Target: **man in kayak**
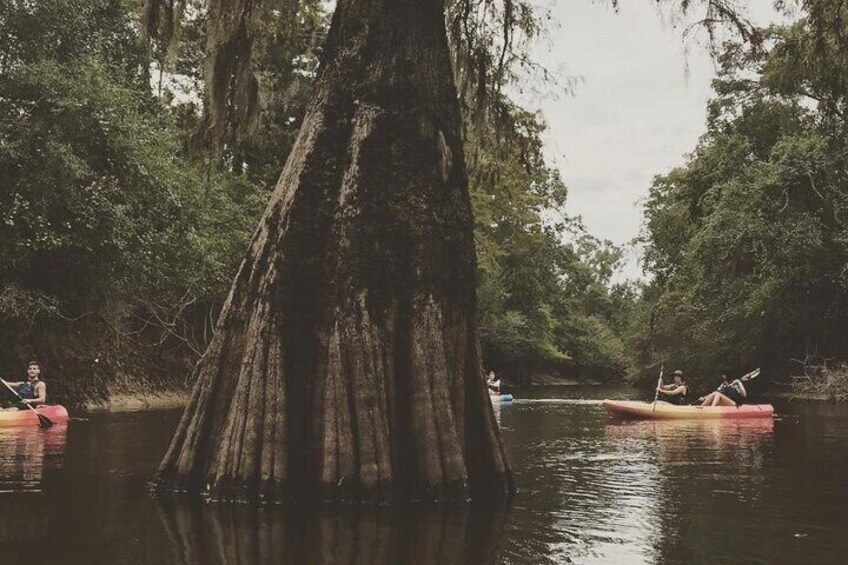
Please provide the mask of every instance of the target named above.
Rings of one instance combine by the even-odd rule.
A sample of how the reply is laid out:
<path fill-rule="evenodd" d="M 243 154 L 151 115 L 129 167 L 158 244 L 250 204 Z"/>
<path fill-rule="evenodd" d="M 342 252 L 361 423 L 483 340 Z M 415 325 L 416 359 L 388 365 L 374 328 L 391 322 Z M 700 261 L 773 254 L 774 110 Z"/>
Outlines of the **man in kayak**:
<path fill-rule="evenodd" d="M 657 392 L 666 396 L 667 397 L 666 401 L 673 404 L 680 405 L 685 405 L 689 390 L 688 386 L 685 382 L 683 372 L 680 370 L 676 370 L 673 374 L 674 383 L 666 385 L 664 384 L 659 384 L 656 390 Z"/>
<path fill-rule="evenodd" d="M 9 387 L 15 390 L 20 398 L 17 402 L 17 405 L 10 408 L 6 408 L 6 410 L 21 410 L 26 409 L 26 404 L 33 406 L 46 403 L 46 383 L 40 379 L 41 370 L 38 362 L 33 360 L 28 363 L 27 368 L 27 380 L 20 382 L 5 382 Z"/>

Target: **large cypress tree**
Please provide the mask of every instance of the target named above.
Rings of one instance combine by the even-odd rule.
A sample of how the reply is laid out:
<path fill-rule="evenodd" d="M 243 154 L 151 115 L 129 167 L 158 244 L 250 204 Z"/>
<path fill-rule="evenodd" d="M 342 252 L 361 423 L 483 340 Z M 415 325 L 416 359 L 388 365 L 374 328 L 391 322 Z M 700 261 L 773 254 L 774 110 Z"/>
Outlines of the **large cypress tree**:
<path fill-rule="evenodd" d="M 194 393 L 158 473 L 164 487 L 209 491 L 214 498 L 280 499 L 302 495 L 363 500 L 468 498 L 503 493 L 511 489 L 510 472 L 483 380 L 476 327 L 475 262 L 471 215 L 460 128 L 460 116 L 445 28 L 443 0 L 340 0 L 333 18 L 314 95 L 297 140 L 235 280 L 210 345 L 197 368 Z"/>
<path fill-rule="evenodd" d="M 297 496 L 358 499 L 468 498 L 507 492 L 512 488 L 510 472 L 482 378 L 476 323 L 475 268 L 472 223 L 460 129 L 460 113 L 445 28 L 445 0 L 338 0 L 312 100 L 296 142 L 221 313 L 214 338 L 198 366 L 193 396 L 158 473 L 162 486 L 209 491 L 213 497 L 278 499 Z M 261 19 L 266 0 L 209 0 L 210 34 L 207 40 L 206 140 L 220 144 L 229 127 L 244 127 L 254 116 L 257 92 L 250 65 L 251 30 Z M 524 21 L 514 14 L 514 0 L 504 0 L 502 51 L 496 61 L 487 55 L 490 41 L 467 24 L 479 15 L 471 1 L 461 0 L 452 13 L 456 59 L 467 67 L 462 79 L 486 86 L 488 66 L 502 80 L 504 57 L 512 42 L 512 28 Z M 715 23 L 729 24 L 750 40 L 749 24 L 736 13 L 733 0 L 699 0 L 707 11 L 702 23 L 712 36 Z M 147 26 L 156 29 L 155 13 L 164 13 L 169 27 L 180 0 L 146 0 Z M 665 0 L 686 13 L 692 2 Z"/>

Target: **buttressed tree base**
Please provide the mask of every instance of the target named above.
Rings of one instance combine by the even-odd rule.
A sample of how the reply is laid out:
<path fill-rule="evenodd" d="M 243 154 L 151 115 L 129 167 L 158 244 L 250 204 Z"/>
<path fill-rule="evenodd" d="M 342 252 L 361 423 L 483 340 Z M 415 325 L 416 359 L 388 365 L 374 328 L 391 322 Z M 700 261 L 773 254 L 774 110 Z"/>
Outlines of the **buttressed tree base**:
<path fill-rule="evenodd" d="M 302 497 L 369 501 L 486 498 L 511 491 L 511 476 L 483 380 L 476 326 L 475 267 L 472 218 L 462 146 L 459 107 L 452 75 L 441 0 L 341 0 L 335 12 L 313 98 L 297 140 L 235 280 L 210 345 L 196 369 L 196 388 L 158 473 L 162 488 L 207 492 L 216 499 L 280 500 Z"/>

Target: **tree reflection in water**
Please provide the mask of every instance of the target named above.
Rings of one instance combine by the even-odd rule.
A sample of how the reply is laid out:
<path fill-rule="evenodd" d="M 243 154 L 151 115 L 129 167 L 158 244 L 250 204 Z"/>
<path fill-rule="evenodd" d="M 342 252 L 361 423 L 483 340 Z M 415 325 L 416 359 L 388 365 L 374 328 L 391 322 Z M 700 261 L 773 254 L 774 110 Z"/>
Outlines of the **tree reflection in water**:
<path fill-rule="evenodd" d="M 272 506 L 258 508 L 251 505 L 207 504 L 181 496 L 158 495 L 159 511 L 179 564 L 233 565 L 275 563 L 373 565 L 407 564 L 414 565 L 484 564 L 496 562 L 497 544 L 503 516 L 502 512 L 458 506 L 414 505 L 398 507 L 348 506 L 324 506 L 317 508 Z"/>
<path fill-rule="evenodd" d="M 758 507 L 771 507 L 770 494 L 763 472 L 773 454 L 774 422 L 771 418 L 749 419 L 618 422 L 606 426 L 606 435 L 609 440 L 630 445 L 646 452 L 656 461 L 657 471 L 650 488 L 653 514 L 657 517 L 655 527 L 650 537 L 655 562 L 716 562 L 718 555 L 735 556 L 735 562 L 755 562 L 750 541 L 763 533 L 758 530 L 761 517 L 751 510 Z M 782 522 L 782 516 L 773 516 L 772 523 Z"/>

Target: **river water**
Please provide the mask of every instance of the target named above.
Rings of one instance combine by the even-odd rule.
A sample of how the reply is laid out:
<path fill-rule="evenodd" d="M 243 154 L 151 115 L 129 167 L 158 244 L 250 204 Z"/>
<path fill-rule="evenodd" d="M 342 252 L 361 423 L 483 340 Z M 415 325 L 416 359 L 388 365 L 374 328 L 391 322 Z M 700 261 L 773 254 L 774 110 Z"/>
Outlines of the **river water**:
<path fill-rule="evenodd" d="M 96 415 L 47 430 L 32 428 L 0 428 L 0 564 L 70 563 L 147 565 L 190 564 L 392 564 L 697 563 L 844 564 L 848 550 L 848 406 L 800 402 L 776 404 L 779 415 L 774 421 L 656 422 L 614 424 L 600 407 L 600 398 L 632 396 L 628 390 L 574 387 L 548 387 L 519 391 L 516 402 L 496 409 L 520 491 L 507 507 L 496 510 L 459 506 L 279 508 L 208 504 L 152 494 L 147 486 L 177 424 L 179 412 L 145 412 Z"/>

